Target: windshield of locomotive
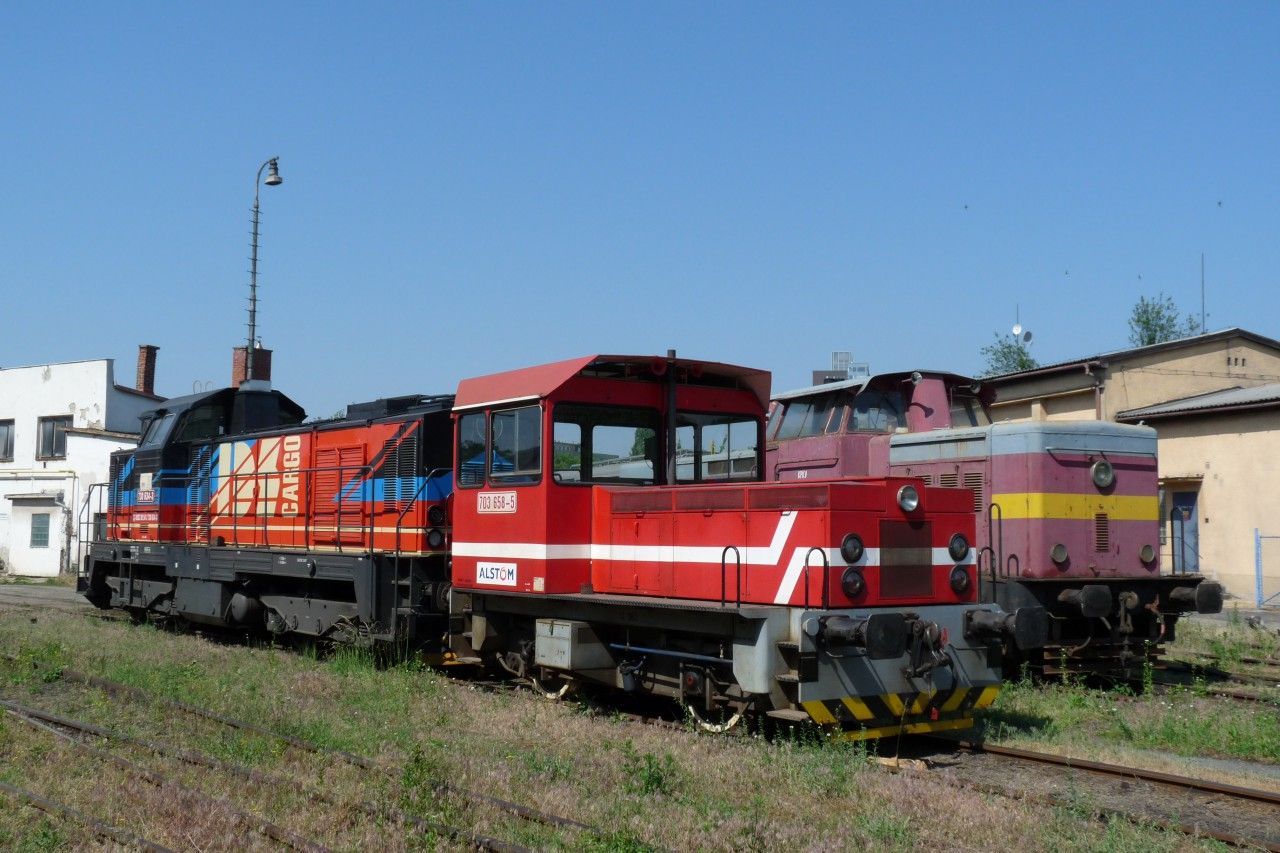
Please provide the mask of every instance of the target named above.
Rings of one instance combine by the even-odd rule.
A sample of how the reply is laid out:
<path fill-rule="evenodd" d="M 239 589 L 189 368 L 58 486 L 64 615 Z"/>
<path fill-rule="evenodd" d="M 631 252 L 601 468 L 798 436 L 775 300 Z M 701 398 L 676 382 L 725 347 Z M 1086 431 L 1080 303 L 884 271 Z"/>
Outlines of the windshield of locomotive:
<path fill-rule="evenodd" d="M 705 482 L 746 482 L 758 480 L 761 468 L 759 454 L 759 423 L 755 418 L 732 414 L 706 414 L 679 412 L 677 416 L 676 445 L 676 477 L 678 483 Z"/>
<path fill-rule="evenodd" d="M 962 427 L 985 426 L 992 424 L 988 411 L 984 407 L 979 399 L 969 395 L 953 392 L 951 403 L 951 422 L 953 427 Z"/>
<path fill-rule="evenodd" d="M 661 427 L 658 410 L 636 407 L 618 407 L 564 403 L 555 406 L 553 434 L 553 477 L 558 482 L 604 483 L 645 485 L 654 483 L 659 468 L 657 436 Z"/>
<path fill-rule="evenodd" d="M 166 413 L 161 417 L 153 419 L 149 424 L 138 446 L 141 450 L 163 446 L 167 440 L 177 417 L 176 413 Z"/>
<path fill-rule="evenodd" d="M 854 401 L 847 428 L 847 432 L 892 433 L 900 426 L 906 425 L 902 395 L 896 391 L 890 392 L 869 389 L 858 394 Z"/>

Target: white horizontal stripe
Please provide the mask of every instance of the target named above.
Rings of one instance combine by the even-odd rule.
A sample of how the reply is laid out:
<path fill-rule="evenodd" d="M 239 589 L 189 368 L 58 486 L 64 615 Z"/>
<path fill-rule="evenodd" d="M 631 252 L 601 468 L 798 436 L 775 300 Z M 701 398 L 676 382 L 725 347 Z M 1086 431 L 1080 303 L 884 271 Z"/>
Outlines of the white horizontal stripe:
<path fill-rule="evenodd" d="M 710 546 L 615 545 L 603 544 L 575 545 L 549 545 L 538 543 L 483 543 L 454 541 L 453 555 L 471 557 L 546 560 L 551 559 L 584 559 L 654 563 L 671 562 L 719 565 L 723 557 L 727 566 L 736 562 L 732 550 L 725 556 L 722 547 Z M 747 547 L 741 548 L 742 565 L 778 566 L 782 548 Z M 855 565 L 862 567 L 880 565 L 882 548 L 867 548 Z M 800 546 L 793 550 L 788 566 L 789 572 L 798 559 L 797 578 L 810 548 Z M 930 561 L 935 565 L 954 564 L 946 548 L 932 548 Z M 825 551 L 830 567 L 847 567 L 837 548 L 819 549 Z M 970 565 L 975 561 L 973 549 L 961 564 Z M 820 561 L 814 557 L 813 567 L 820 567 Z"/>
<path fill-rule="evenodd" d="M 452 411 L 464 411 L 478 408 L 496 406 L 519 402 L 532 401 L 540 399 L 537 395 L 526 395 L 524 396 L 501 399 L 470 404 L 462 406 L 454 406 Z"/>

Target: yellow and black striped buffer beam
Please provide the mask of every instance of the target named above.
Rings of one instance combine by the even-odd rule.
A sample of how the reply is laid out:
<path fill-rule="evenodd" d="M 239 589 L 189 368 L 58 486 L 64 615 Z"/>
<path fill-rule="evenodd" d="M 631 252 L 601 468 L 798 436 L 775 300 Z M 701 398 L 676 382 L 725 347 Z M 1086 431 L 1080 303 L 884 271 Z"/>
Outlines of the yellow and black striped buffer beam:
<path fill-rule="evenodd" d="M 946 690 L 845 697 L 804 701 L 800 705 L 818 725 L 838 728 L 849 738 L 871 738 L 968 728 L 972 726 L 971 711 L 990 706 L 1000 692 L 998 684 L 984 687 L 964 687 Z"/>

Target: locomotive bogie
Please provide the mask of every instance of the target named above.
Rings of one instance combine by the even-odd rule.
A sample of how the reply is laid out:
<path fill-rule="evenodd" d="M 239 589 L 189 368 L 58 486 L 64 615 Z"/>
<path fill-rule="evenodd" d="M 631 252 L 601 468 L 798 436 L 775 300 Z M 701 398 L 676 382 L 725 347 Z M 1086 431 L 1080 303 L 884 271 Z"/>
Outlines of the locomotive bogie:
<path fill-rule="evenodd" d="M 284 553 L 254 549 L 224 549 L 199 545 L 116 542 L 92 544 L 82 589 L 90 600 L 102 607 L 118 607 L 160 618 L 179 618 L 198 624 L 315 638 L 392 642 L 424 642 L 443 633 L 447 615 L 447 569 L 444 559 L 402 557 L 400 566 L 384 555 L 301 552 Z"/>

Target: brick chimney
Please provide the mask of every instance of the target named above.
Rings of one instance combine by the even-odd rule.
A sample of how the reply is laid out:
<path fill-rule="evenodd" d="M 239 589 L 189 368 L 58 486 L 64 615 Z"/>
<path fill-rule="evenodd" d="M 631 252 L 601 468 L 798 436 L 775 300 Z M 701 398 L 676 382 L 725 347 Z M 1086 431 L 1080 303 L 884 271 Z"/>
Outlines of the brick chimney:
<path fill-rule="evenodd" d="M 137 362 L 136 381 L 135 386 L 137 391 L 150 395 L 154 395 L 154 385 L 157 354 L 159 347 L 154 345 L 144 345 L 139 346 Z"/>
<path fill-rule="evenodd" d="M 270 381 L 271 375 L 272 350 L 259 347 L 254 351 L 254 374 L 253 379 L 266 381 Z M 240 346 L 233 349 L 232 386 L 237 388 L 247 379 L 246 364 L 246 347 Z"/>

